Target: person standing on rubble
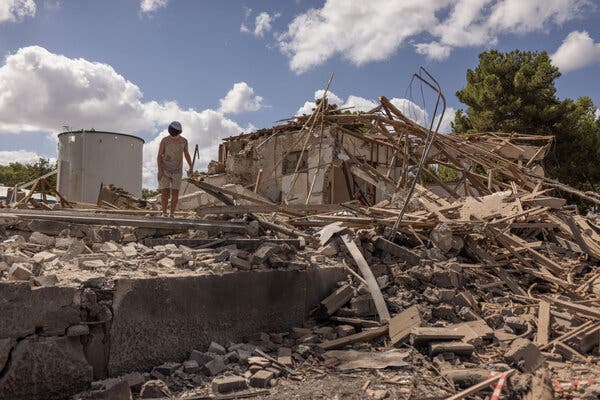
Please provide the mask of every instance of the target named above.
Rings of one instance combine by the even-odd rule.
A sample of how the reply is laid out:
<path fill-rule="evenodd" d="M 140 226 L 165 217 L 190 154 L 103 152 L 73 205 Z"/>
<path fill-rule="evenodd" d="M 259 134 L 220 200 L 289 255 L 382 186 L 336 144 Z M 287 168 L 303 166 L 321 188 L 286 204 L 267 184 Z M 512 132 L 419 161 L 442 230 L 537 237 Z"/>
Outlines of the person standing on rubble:
<path fill-rule="evenodd" d="M 184 154 L 189 167 L 188 176 L 192 175 L 192 161 L 189 153 L 187 140 L 181 134 L 183 130 L 181 124 L 177 121 L 173 121 L 168 128 L 169 135 L 161 140 L 157 160 L 159 189 L 161 192 L 161 204 L 163 216 L 167 216 L 167 208 L 169 201 L 169 195 L 171 195 L 170 213 L 169 216 L 173 218 L 176 210 L 183 171 L 183 158 Z"/>

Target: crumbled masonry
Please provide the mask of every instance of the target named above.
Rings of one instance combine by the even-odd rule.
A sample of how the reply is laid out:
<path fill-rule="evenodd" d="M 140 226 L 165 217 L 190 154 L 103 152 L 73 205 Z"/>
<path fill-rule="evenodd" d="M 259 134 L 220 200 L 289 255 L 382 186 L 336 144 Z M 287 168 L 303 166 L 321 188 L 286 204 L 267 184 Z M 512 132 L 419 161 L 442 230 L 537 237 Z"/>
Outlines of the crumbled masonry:
<path fill-rule="evenodd" d="M 0 208 L 0 399 L 231 399 L 235 398 L 420 399 L 490 399 L 495 389 L 506 399 L 594 399 L 600 392 L 600 224 L 595 214 L 583 215 L 567 199 L 579 198 L 591 204 L 600 204 L 596 194 L 579 191 L 543 176 L 543 162 L 553 138 L 518 134 L 436 135 L 423 172 L 396 231 L 392 232 L 428 138 L 428 130 L 410 121 L 383 96 L 378 107 L 364 114 L 343 114 L 320 105 L 310 116 L 297 117 L 286 124 L 225 140 L 208 174 L 197 174 L 185 182 L 180 210 L 174 218 L 160 217 L 156 200 L 140 201 L 109 185 L 101 189 L 97 206 L 61 200 L 62 205 L 35 204 L 27 199 Z M 442 168 L 451 178 L 440 179 Z"/>

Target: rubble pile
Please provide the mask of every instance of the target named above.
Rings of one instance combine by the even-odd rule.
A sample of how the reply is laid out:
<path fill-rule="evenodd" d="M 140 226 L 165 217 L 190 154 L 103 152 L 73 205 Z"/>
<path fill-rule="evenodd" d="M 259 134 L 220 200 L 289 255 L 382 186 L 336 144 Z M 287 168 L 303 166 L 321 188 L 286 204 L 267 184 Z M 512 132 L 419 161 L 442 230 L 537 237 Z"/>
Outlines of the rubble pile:
<path fill-rule="evenodd" d="M 492 133 L 469 136 L 435 134 L 407 119 L 391 102 L 382 97 L 380 106 L 368 113 L 347 115 L 326 110 L 321 102 L 313 114 L 248 138 L 237 138 L 240 154 L 253 154 L 256 144 L 287 131 L 297 132 L 297 141 L 314 150 L 329 140 L 335 156 L 331 163 L 344 170 L 349 200 L 339 204 L 312 203 L 314 182 L 308 181 L 300 202 L 260 195 L 260 180 L 269 176 L 230 173 L 240 186 L 256 178 L 254 196 L 209 183 L 210 179 L 187 180 L 219 204 L 196 209 L 198 217 L 167 219 L 139 215 L 143 209 L 104 215 L 78 211 L 57 215 L 62 227 L 42 234 L 32 220 L 43 216 L 22 211 L 0 213 L 3 240 L 0 244 L 0 279 L 4 281 L 30 281 L 32 286 L 83 285 L 101 277 L 110 293 L 110 282 L 119 278 L 203 274 L 223 275 L 233 271 L 304 270 L 330 265 L 344 268 L 348 275 L 311 313 L 305 324 L 284 332 L 260 332 L 241 343 L 212 343 L 206 348 L 190 348 L 187 359 L 170 360 L 147 371 L 139 371 L 95 382 L 90 390 L 75 398 L 171 398 L 192 399 L 269 398 L 444 399 L 510 399 L 597 398 L 600 354 L 600 229 L 594 216 L 583 216 L 562 196 L 566 193 L 596 205 L 600 202 L 594 193 L 583 193 L 542 176 L 541 162 L 552 141 L 547 137 Z M 383 167 L 365 159 L 357 149 L 373 145 L 386 148 L 391 161 Z M 455 172 L 458 180 L 449 184 L 436 174 L 442 166 Z M 290 175 L 293 183 L 300 172 L 301 153 Z M 410 191 L 411 179 L 422 174 L 430 180 L 420 179 Z"/>

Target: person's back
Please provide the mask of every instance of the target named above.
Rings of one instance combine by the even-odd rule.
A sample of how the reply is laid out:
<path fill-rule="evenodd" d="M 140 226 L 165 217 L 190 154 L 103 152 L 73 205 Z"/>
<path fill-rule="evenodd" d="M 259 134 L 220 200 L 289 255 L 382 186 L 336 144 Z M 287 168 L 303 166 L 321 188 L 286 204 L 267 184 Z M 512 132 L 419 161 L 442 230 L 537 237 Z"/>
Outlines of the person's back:
<path fill-rule="evenodd" d="M 165 172 L 182 174 L 183 170 L 183 159 L 184 151 L 187 146 L 187 140 L 178 134 L 177 136 L 168 136 L 162 139 L 161 146 L 164 146 L 164 154 L 162 160 L 163 169 Z"/>
<path fill-rule="evenodd" d="M 173 216 L 176 209 L 183 170 L 183 157 L 185 156 L 187 162 L 190 167 L 187 175 L 191 175 L 192 162 L 189 153 L 187 140 L 180 135 L 183 130 L 179 122 L 173 121 L 169 126 L 168 130 L 170 135 L 161 140 L 157 159 L 159 188 L 161 191 L 161 203 L 163 214 L 167 214 L 167 205 L 169 201 L 169 194 L 171 194 L 171 204 L 170 215 Z"/>

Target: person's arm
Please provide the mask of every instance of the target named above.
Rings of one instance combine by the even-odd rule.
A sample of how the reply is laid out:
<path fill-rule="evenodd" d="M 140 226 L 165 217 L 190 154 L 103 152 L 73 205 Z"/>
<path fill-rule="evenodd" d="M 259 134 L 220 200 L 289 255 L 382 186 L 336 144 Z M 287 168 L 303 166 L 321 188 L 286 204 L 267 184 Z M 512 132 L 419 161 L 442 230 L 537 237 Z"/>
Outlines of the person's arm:
<path fill-rule="evenodd" d="M 188 148 L 188 142 L 186 141 L 184 149 L 184 155 L 189 166 L 188 175 L 189 176 L 191 176 L 193 173 L 192 166 L 192 162 L 190 154 Z"/>
<path fill-rule="evenodd" d="M 165 150 L 164 145 L 165 144 L 161 141 L 159 148 L 157 159 L 158 173 L 158 181 L 159 179 L 159 182 L 163 175 L 163 167 L 162 162 L 164 155 Z"/>

